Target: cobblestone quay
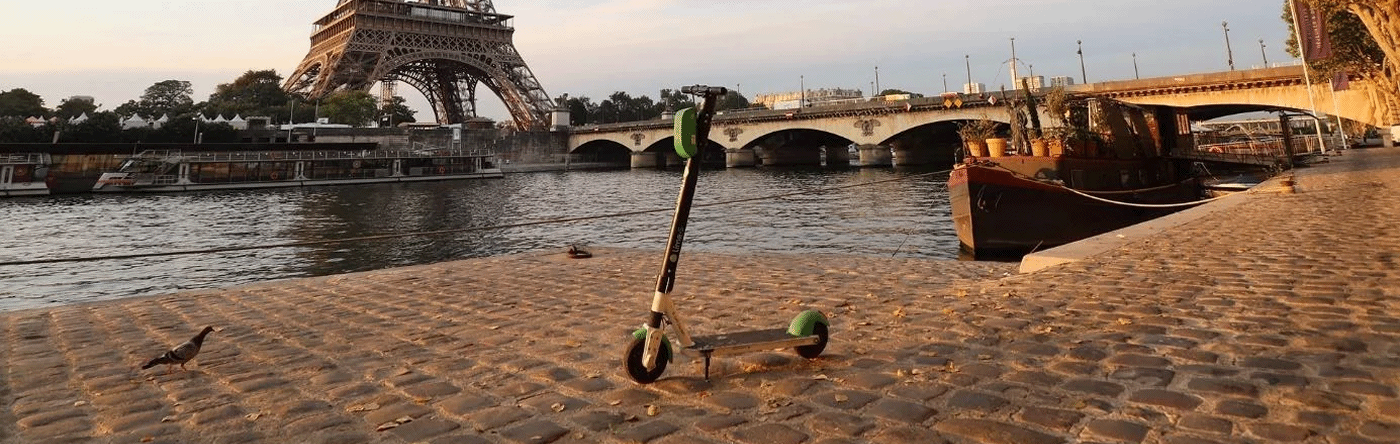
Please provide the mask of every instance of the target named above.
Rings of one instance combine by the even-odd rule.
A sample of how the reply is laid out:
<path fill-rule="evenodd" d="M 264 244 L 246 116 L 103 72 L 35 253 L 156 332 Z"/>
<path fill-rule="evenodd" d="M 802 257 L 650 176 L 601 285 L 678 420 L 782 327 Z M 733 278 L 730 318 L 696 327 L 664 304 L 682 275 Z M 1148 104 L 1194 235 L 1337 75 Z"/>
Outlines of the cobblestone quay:
<path fill-rule="evenodd" d="M 1240 204 L 1098 256 L 1028 275 L 1009 275 L 1014 265 L 852 257 L 690 254 L 682 261 L 677 303 L 699 333 L 780 326 L 806 306 L 830 313 L 833 339 L 821 359 L 807 361 L 786 350 L 718 358 L 713 382 L 702 381 L 699 358 L 682 356 L 655 385 L 638 386 L 621 374 L 620 357 L 628 332 L 644 321 L 658 258 L 648 251 L 596 250 L 594 259 L 569 260 L 560 252 L 494 258 L 0 314 L 0 443 L 102 442 L 471 443 L 617 442 L 794 444 L 799 443 L 1191 443 L 1290 442 L 1348 444 L 1400 442 L 1400 265 L 1400 150 L 1351 151 L 1331 163 L 1297 171 L 1297 194 L 1258 192 Z M 143 362 L 206 326 L 218 327 L 188 371 L 136 370 Z"/>

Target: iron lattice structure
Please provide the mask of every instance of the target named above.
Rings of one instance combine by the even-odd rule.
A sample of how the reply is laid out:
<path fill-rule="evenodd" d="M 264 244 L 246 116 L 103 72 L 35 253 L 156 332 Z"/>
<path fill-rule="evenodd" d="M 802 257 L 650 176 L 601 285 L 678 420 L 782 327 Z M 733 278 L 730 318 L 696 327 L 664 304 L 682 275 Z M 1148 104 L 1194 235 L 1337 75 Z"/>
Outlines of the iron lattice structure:
<path fill-rule="evenodd" d="M 340 0 L 336 9 L 316 22 L 308 55 L 283 85 L 285 90 L 318 99 L 338 90 L 370 90 L 376 82 L 399 82 L 412 86 L 423 94 L 433 107 L 438 121 L 445 124 L 462 123 L 477 116 L 477 85 L 485 85 L 501 99 L 511 113 L 517 128 L 543 128 L 549 125 L 548 119 L 554 105 L 513 44 L 513 16 L 497 14 L 491 0 Z"/>

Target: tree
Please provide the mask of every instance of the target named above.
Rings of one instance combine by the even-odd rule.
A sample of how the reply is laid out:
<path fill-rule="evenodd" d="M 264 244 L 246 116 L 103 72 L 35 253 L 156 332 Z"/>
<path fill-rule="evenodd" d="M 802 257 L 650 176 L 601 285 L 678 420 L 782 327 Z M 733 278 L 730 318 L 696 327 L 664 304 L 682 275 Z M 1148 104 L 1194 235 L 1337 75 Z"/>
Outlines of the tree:
<path fill-rule="evenodd" d="M 717 110 L 733 110 L 746 109 L 751 106 L 751 102 L 745 97 L 737 91 L 729 91 L 729 93 L 722 97 L 717 105 Z"/>
<path fill-rule="evenodd" d="M 163 115 L 173 116 L 192 112 L 195 108 L 192 97 L 193 89 L 190 82 L 177 80 L 166 80 L 155 84 L 147 88 L 139 100 L 130 101 L 116 108 L 116 112 L 121 116 L 139 115 L 144 117 L 157 118 Z"/>
<path fill-rule="evenodd" d="M 0 117 L 18 117 L 22 118 L 33 117 L 42 117 L 49 112 L 43 105 L 43 99 L 39 96 L 23 88 L 18 88 L 5 92 L 0 92 Z"/>
<path fill-rule="evenodd" d="M 886 89 L 880 92 L 879 96 L 897 95 L 908 95 L 914 98 L 925 97 L 921 94 L 915 93 L 899 89 Z"/>
<path fill-rule="evenodd" d="M 282 77 L 274 70 L 255 71 L 251 70 L 246 72 L 231 83 L 218 85 L 207 101 L 207 110 L 230 117 L 237 115 L 245 116 L 269 116 L 275 119 L 286 117 L 291 96 L 281 89 Z"/>
<path fill-rule="evenodd" d="M 1327 19 L 1328 31 L 1332 41 L 1334 56 L 1329 60 L 1309 61 L 1309 66 L 1327 76 L 1343 71 L 1359 76 L 1377 85 L 1377 90 L 1394 106 L 1400 106 L 1400 0 L 1296 0 L 1305 1 L 1315 7 Z M 1294 28 L 1291 4 L 1285 0 L 1285 13 L 1283 17 L 1292 32 Z M 1295 56 L 1299 56 L 1297 39 L 1291 36 L 1287 43 L 1288 51 Z M 1400 113 L 1400 109 L 1392 109 L 1392 112 Z"/>
<path fill-rule="evenodd" d="M 585 96 L 576 98 L 565 96 L 564 104 L 570 112 L 570 125 L 577 126 L 588 124 L 596 124 L 601 122 L 594 120 L 598 112 L 598 104 L 594 103 L 591 99 Z"/>
<path fill-rule="evenodd" d="M 660 92 L 660 97 L 656 104 L 659 113 L 669 111 L 673 112 L 690 107 L 697 106 L 693 96 L 684 93 L 678 90 L 662 89 Z"/>
<path fill-rule="evenodd" d="M 98 107 L 91 98 L 85 97 L 74 97 L 63 101 L 55 110 L 57 117 L 66 119 L 78 117 L 84 114 L 89 114 L 90 116 L 95 113 Z"/>
<path fill-rule="evenodd" d="M 26 122 L 24 117 L 12 116 L 0 116 L 0 143 L 47 143 L 51 141 L 53 126 L 48 123 L 37 128 Z"/>
<path fill-rule="evenodd" d="M 60 142 L 73 143 L 110 143 L 120 141 L 122 137 L 121 117 L 114 112 L 104 112 L 91 113 L 87 120 L 81 123 L 75 124 L 64 122 L 58 123 L 58 129 L 61 133 Z"/>
<path fill-rule="evenodd" d="M 377 100 L 367 92 L 356 90 L 343 90 L 331 94 L 321 102 L 320 113 L 329 118 L 331 123 L 346 124 L 358 127 L 366 125 L 376 117 L 377 109 Z"/>
<path fill-rule="evenodd" d="M 416 111 L 410 108 L 406 104 L 406 99 L 400 96 L 393 96 L 390 103 L 381 107 L 379 111 L 382 123 L 391 126 L 406 122 L 416 122 Z"/>

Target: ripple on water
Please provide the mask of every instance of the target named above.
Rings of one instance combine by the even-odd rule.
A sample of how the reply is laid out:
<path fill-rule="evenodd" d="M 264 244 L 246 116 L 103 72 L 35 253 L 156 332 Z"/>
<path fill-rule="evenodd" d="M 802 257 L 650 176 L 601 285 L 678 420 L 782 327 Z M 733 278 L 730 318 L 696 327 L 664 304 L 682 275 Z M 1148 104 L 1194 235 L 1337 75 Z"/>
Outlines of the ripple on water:
<path fill-rule="evenodd" d="M 282 244 L 387 234 L 464 229 L 662 209 L 666 211 L 619 218 L 336 244 L 323 247 L 269 248 L 229 253 L 0 267 L 0 311 L 243 284 L 267 280 L 326 275 L 559 248 L 573 243 L 659 250 L 664 245 L 680 181 L 680 171 L 646 171 L 515 173 L 506 179 L 150 195 L 79 195 L 0 200 L 0 222 L 11 234 L 0 240 L 0 261 L 85 257 Z M 811 253 L 956 259 L 957 247 L 943 175 L 722 206 L 708 204 L 881 181 L 918 173 L 885 169 L 813 170 L 736 169 L 703 172 L 686 237 L 686 249 L 727 253 Z"/>

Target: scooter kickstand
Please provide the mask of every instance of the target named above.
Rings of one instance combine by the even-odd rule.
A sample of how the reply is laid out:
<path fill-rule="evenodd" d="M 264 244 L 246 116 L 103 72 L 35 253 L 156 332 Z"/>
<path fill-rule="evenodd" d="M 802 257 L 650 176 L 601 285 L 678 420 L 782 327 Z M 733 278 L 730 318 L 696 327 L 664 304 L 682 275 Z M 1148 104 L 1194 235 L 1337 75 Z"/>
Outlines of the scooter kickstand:
<path fill-rule="evenodd" d="M 705 351 L 702 352 L 704 359 L 704 376 L 706 383 L 710 382 L 709 371 L 710 370 L 711 358 L 713 351 Z"/>

